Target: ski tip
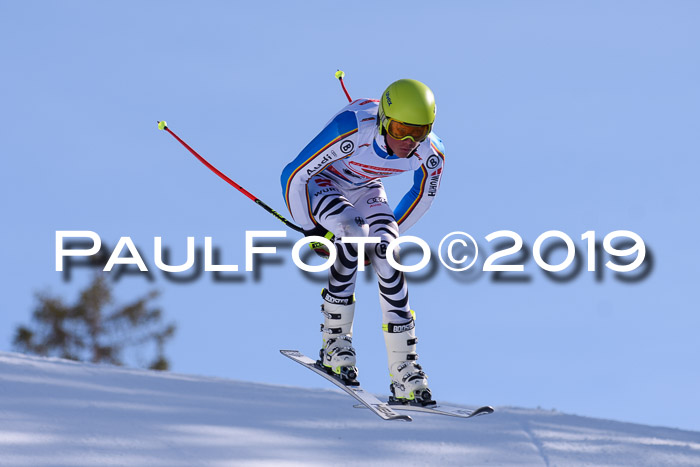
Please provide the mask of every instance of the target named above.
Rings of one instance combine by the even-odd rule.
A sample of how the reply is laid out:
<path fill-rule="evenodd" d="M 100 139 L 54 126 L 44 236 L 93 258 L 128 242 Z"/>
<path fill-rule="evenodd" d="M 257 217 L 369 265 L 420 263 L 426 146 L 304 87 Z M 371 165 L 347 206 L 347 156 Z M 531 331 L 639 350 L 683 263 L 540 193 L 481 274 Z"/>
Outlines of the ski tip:
<path fill-rule="evenodd" d="M 490 406 L 484 406 L 477 409 L 473 412 L 472 416 L 477 416 L 482 415 L 491 414 L 495 412 L 494 408 Z"/>

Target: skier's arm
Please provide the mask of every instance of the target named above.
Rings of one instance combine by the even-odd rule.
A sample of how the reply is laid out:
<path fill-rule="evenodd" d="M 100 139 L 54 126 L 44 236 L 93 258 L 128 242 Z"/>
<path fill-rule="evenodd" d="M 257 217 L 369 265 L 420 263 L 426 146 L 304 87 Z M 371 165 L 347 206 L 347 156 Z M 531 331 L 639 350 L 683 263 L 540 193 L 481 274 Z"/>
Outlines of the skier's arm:
<path fill-rule="evenodd" d="M 352 148 L 356 147 L 356 134 L 358 130 L 357 119 L 353 111 L 345 111 L 333 118 L 326 126 L 301 152 L 293 161 L 286 166 L 282 173 L 281 180 L 283 195 L 289 211 L 293 218 L 303 229 L 310 230 L 316 226 L 309 208 L 307 189 L 307 183 L 311 177 L 320 173 L 330 164 L 338 160 L 350 156 L 352 152 L 346 153 L 348 146 L 348 140 L 352 141 Z"/>
<path fill-rule="evenodd" d="M 400 234 L 404 233 L 420 219 L 430 207 L 438 191 L 443 170 L 444 162 L 443 148 L 438 139 L 432 146 L 434 153 L 429 156 L 424 164 L 414 172 L 414 183 L 410 190 L 404 196 L 394 211 L 394 215 L 399 225 Z"/>

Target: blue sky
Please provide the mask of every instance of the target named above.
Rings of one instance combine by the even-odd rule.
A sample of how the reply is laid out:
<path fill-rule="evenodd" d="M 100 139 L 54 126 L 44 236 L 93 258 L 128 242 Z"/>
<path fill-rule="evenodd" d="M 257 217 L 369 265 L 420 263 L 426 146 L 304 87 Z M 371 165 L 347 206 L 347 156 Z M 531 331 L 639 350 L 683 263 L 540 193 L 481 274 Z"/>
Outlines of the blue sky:
<path fill-rule="evenodd" d="M 530 247 L 541 233 L 554 229 L 566 232 L 585 253 L 581 234 L 594 229 L 599 240 L 615 229 L 639 233 L 653 255 L 653 268 L 645 280 L 628 284 L 606 269 L 600 282 L 585 269 L 565 284 L 548 279 L 529 256 L 524 265 L 528 283 L 498 283 L 491 273 L 453 274 L 440 267 L 430 280 L 409 282 L 412 305 L 418 315 L 419 352 L 436 398 L 459 403 L 553 408 L 579 414 L 700 430 L 700 386 L 697 291 L 698 163 L 700 5 L 692 2 L 388 2 L 253 2 L 163 2 L 3 2 L 0 6 L 0 84 L 2 88 L 0 193 L 3 205 L 0 350 L 9 350 L 14 327 L 29 320 L 35 291 L 49 291 L 73 300 L 91 275 L 79 269 L 68 283 L 54 270 L 56 230 L 93 230 L 110 246 L 129 235 L 153 267 L 153 238 L 160 235 L 173 252 L 173 262 L 184 261 L 186 236 L 194 236 L 198 247 L 211 235 L 225 262 L 243 265 L 245 230 L 282 230 L 284 226 L 216 177 L 155 125 L 161 119 L 226 174 L 286 215 L 278 181 L 280 172 L 346 101 L 333 73 L 342 68 L 352 97 L 377 97 L 390 82 L 400 78 L 420 79 L 433 89 L 439 107 L 434 131 L 444 140 L 447 160 L 441 190 L 431 211 L 410 231 L 436 247 L 443 235 L 458 229 L 472 234 L 488 254 L 494 250 L 483 237 L 501 229 L 516 231 Z M 163 292 L 159 304 L 180 329 L 168 349 L 175 371 L 282 384 L 323 387 L 325 383 L 290 364 L 277 350 L 294 347 L 314 355 L 320 345 L 320 283 L 305 279 L 282 248 L 277 264 L 263 265 L 258 279 L 241 271 L 238 282 L 216 283 L 209 272 L 189 284 L 173 284 L 154 268 L 152 283 L 140 275 L 124 276 L 114 284 L 119 299 L 126 302 L 155 287 Z M 387 393 L 388 383 L 376 284 L 362 276 L 358 285 L 355 336 L 362 382 L 372 392 Z M 387 182 L 390 202 L 396 203 L 411 184 L 410 177 Z"/>

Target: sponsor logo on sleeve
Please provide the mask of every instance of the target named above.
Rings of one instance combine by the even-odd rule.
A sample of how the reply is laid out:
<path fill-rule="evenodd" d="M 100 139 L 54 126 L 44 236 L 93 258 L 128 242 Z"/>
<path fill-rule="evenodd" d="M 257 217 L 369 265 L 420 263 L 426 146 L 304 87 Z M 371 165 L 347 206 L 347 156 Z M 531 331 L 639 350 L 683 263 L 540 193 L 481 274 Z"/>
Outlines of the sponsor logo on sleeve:
<path fill-rule="evenodd" d="M 340 149 L 343 154 L 348 154 L 354 151 L 354 143 L 350 140 L 348 139 L 343 141 L 340 144 Z"/>
<path fill-rule="evenodd" d="M 426 167 L 431 170 L 437 168 L 440 162 L 440 161 L 438 156 L 434 154 L 427 159 L 426 163 Z"/>
<path fill-rule="evenodd" d="M 308 169 L 307 170 L 307 175 L 310 176 L 314 174 L 319 170 L 329 163 L 333 161 L 336 157 L 333 155 L 326 153 L 319 161 L 319 162 L 315 164 L 312 168 Z"/>
<path fill-rule="evenodd" d="M 442 171 L 442 168 L 430 173 L 429 186 L 427 195 L 433 197 L 436 195 L 439 184 L 440 175 Z"/>

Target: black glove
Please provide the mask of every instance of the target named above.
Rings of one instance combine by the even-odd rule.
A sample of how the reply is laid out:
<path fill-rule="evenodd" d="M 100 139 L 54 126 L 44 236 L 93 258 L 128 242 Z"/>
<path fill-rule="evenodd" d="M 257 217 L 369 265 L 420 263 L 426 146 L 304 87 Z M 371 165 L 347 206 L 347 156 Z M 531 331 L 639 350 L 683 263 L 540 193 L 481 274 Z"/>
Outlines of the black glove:
<path fill-rule="evenodd" d="M 304 230 L 305 236 L 318 236 L 327 238 L 333 242 L 335 238 L 333 234 L 323 227 L 318 224 L 314 229 L 308 230 Z M 326 245 L 320 242 L 310 242 L 309 247 L 319 256 L 324 259 L 329 259 L 330 253 Z M 365 266 L 369 266 L 371 263 L 369 258 L 366 254 L 364 262 Z"/>
<path fill-rule="evenodd" d="M 304 235 L 308 237 L 309 236 L 318 236 L 328 238 L 332 242 L 335 238 L 333 234 L 319 224 L 312 229 L 310 230 L 304 230 Z M 309 247 L 319 256 L 324 259 L 328 259 L 330 254 L 329 250 L 325 244 L 320 242 L 310 242 Z"/>

